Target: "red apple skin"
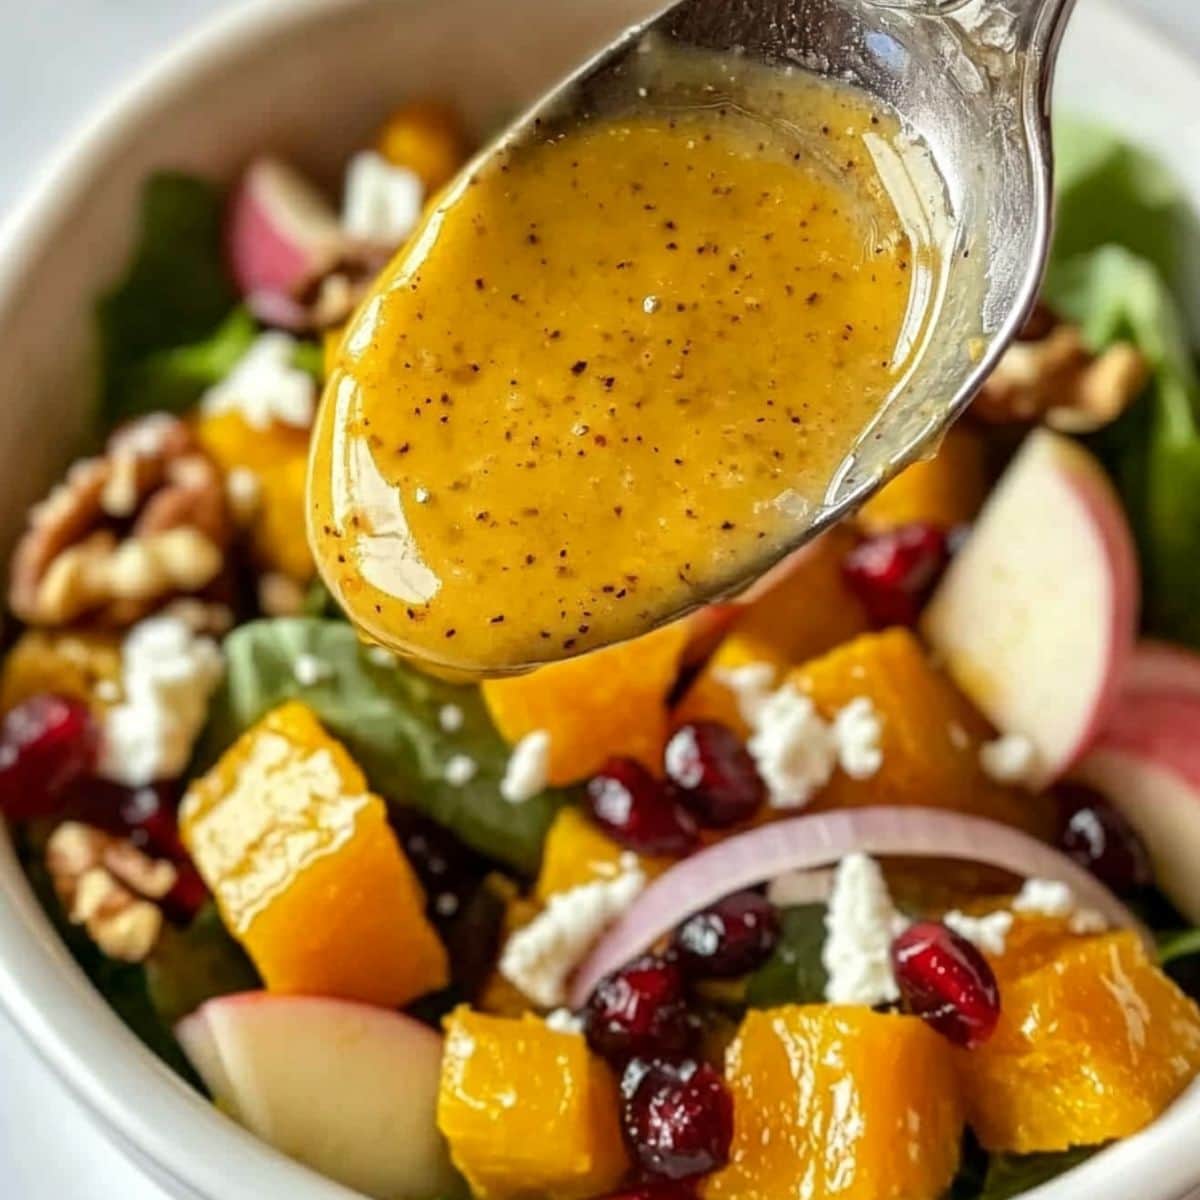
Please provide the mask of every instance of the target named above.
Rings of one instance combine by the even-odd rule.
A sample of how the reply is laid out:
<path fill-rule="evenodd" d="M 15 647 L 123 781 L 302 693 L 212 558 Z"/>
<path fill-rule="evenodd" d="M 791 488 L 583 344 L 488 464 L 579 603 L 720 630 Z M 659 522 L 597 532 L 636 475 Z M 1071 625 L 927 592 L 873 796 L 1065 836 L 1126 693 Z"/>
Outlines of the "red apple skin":
<path fill-rule="evenodd" d="M 1123 683 L 1123 690 L 1169 694 L 1181 694 L 1200 698 L 1200 655 L 1170 643 L 1145 638 L 1137 646 L 1128 666 Z"/>

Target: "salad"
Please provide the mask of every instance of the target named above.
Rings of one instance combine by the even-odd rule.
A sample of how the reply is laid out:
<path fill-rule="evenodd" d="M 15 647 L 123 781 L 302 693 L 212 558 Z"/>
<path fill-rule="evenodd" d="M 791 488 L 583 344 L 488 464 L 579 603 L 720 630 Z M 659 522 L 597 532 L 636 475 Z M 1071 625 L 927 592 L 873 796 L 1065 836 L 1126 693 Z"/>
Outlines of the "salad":
<path fill-rule="evenodd" d="M 1102 129 L 1059 129 L 1059 232 L 1041 306 L 944 445 L 743 597 L 625 643 L 513 677 L 469 685 L 432 676 L 361 640 L 318 579 L 305 531 L 307 452 L 323 375 L 358 300 L 471 149 L 455 113 L 433 102 L 401 108 L 347 165 L 341 210 L 283 161 L 263 156 L 226 192 L 207 180 L 166 173 L 147 180 L 134 261 L 96 310 L 103 355 L 95 447 L 33 511 L 10 564 L 10 634 L 0 674 L 0 801 L 31 883 L 82 968 L 143 1043 L 232 1118 L 315 1169 L 378 1200 L 783 1200 L 994 1200 L 1019 1195 L 1155 1121 L 1200 1073 L 1200 764 L 1200 391 L 1182 316 L 1181 196 L 1162 168 Z"/>

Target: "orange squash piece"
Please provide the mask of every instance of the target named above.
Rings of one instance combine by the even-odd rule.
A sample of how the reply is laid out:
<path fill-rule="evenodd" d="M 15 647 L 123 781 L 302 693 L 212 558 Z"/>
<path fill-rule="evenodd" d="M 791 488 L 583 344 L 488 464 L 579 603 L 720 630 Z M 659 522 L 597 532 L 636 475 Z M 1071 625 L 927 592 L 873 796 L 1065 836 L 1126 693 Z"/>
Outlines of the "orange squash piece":
<path fill-rule="evenodd" d="M 437 1125 L 448 1141 L 453 1162 L 468 1182 L 476 1200 L 506 1200 L 510 1197 L 538 1197 L 547 1200 L 576 1200 L 603 1195 L 615 1187 L 629 1166 L 618 1125 L 618 1093 L 613 1075 L 579 1035 L 552 1031 L 541 1019 L 528 1015 L 518 1019 L 486 1016 L 461 1007 L 445 1018 L 445 1046 L 437 1115 Z"/>
<path fill-rule="evenodd" d="M 435 101 L 416 101 L 403 106 L 391 116 L 379 134 L 377 145 L 379 152 L 394 165 L 407 168 L 420 177 L 428 193 L 434 192 L 450 180 L 467 158 L 469 149 L 462 123 L 455 109 Z"/>
<path fill-rule="evenodd" d="M 225 924 L 251 956 L 270 991 L 345 998 L 390 1007 L 399 1006 L 448 983 L 447 954 L 425 915 L 423 891 L 388 824 L 383 801 L 368 792 L 365 779 L 344 748 L 324 731 L 309 709 L 294 701 L 274 710 L 244 734 L 206 774 L 191 785 L 181 808 L 181 835 L 199 871 L 215 897 Z"/>
<path fill-rule="evenodd" d="M 120 697 L 121 662 L 120 638 L 115 635 L 85 632 L 36 630 L 31 629 L 22 634 L 5 658 L 0 676 L 0 711 L 5 712 L 34 695 L 52 693 L 84 702 L 100 714 Z"/>
<path fill-rule="evenodd" d="M 551 895 L 573 889 L 601 879 L 612 879 L 621 873 L 620 863 L 624 855 L 632 853 L 604 834 L 578 807 L 568 806 L 558 812 L 545 838 L 541 867 L 536 883 L 535 896 L 543 905 Z M 636 856 L 641 869 L 648 878 L 654 878 L 668 868 L 674 860 Z"/>
<path fill-rule="evenodd" d="M 848 528 L 836 527 L 799 552 L 776 583 L 745 607 L 677 707 L 674 716 L 675 724 L 702 719 L 720 721 L 745 736 L 747 731 L 733 696 L 720 677 L 723 671 L 755 662 L 769 663 L 779 672 L 824 653 L 870 628 L 861 604 L 844 583 L 840 564 L 857 539 Z"/>
<path fill-rule="evenodd" d="M 946 676 L 933 667 L 911 631 L 899 628 L 862 636 L 793 672 L 790 679 L 811 697 L 826 720 L 857 697 L 869 697 L 882 721 L 882 764 L 876 775 L 858 780 L 838 771 L 810 808 L 814 810 L 871 805 L 920 806 L 942 808 L 983 816 L 1038 832 L 1047 818 L 1048 805 L 1018 790 L 996 784 L 985 775 L 979 763 L 979 747 L 991 735 L 988 726 Z"/>
<path fill-rule="evenodd" d="M 817 1005 L 748 1012 L 726 1055 L 726 1077 L 734 1098 L 734 1135 L 729 1165 L 700 1184 L 704 1200 L 940 1200 L 958 1168 L 963 1121 L 963 1109 L 950 1044 L 915 1017 L 878 1014 L 867 1008 Z"/>
<path fill-rule="evenodd" d="M 316 570 L 306 537 L 306 483 L 309 431 L 277 423 L 265 430 L 252 427 L 236 412 L 198 415 L 194 427 L 199 441 L 224 471 L 247 469 L 257 477 L 259 488 L 258 508 L 250 528 L 251 548 L 256 561 L 263 569 L 280 572 L 301 583 L 309 581 Z"/>
<path fill-rule="evenodd" d="M 949 431 L 933 458 L 910 466 L 878 492 L 858 513 L 858 522 L 869 532 L 879 532 L 913 522 L 927 522 L 946 529 L 972 521 L 982 507 L 988 488 L 985 444 L 981 432 L 960 424 Z"/>
<path fill-rule="evenodd" d="M 611 756 L 631 756 L 657 772 L 668 729 L 667 696 L 675 682 L 689 633 L 687 621 L 679 621 L 639 638 L 519 676 L 483 681 L 482 693 L 497 729 L 511 745 L 537 729 L 550 733 L 549 781 L 555 785 L 570 784 L 592 775 Z"/>
<path fill-rule="evenodd" d="M 971 1126 L 985 1149 L 1026 1154 L 1099 1144 L 1134 1134 L 1157 1118 L 1200 1071 L 1200 1010 L 1149 958 L 1137 934 L 1124 932 L 1065 942 L 1049 962 L 1003 985 L 1001 1018 L 993 1037 L 974 1052 L 955 1051 Z"/>

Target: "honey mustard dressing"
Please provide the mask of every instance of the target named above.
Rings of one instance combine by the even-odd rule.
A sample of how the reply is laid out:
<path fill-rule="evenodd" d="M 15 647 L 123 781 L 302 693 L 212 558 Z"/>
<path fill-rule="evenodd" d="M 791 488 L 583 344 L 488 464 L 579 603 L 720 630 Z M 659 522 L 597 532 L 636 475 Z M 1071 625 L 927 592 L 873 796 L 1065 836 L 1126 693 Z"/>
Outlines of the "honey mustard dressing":
<path fill-rule="evenodd" d="M 321 573 L 366 636 L 431 664 L 474 672 L 502 672 L 579 653 L 633 635 L 738 581 L 782 547 L 904 373 L 920 256 L 876 170 L 871 143 L 900 136 L 895 120 L 852 90 L 799 74 L 788 84 L 787 121 L 765 121 L 734 104 L 593 118 L 507 152 L 452 188 L 383 275 L 348 330 L 319 415 L 310 474 L 310 535 Z"/>

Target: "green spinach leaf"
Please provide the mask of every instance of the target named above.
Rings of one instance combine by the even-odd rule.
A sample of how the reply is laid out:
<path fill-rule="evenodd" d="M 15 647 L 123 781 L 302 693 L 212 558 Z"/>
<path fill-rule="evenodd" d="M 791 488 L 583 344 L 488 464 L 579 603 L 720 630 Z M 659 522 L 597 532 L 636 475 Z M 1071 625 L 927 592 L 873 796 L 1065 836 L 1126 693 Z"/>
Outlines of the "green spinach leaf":
<path fill-rule="evenodd" d="M 346 622 L 308 618 L 255 621 L 233 631 L 225 640 L 227 675 L 213 706 L 197 760 L 201 767 L 214 759 L 260 716 L 288 699 L 300 699 L 312 709 L 328 730 L 345 744 L 376 790 L 392 803 L 417 807 L 473 848 L 528 875 L 536 871 L 546 830 L 566 793 L 552 789 L 517 806 L 506 802 L 498 792 L 510 751 L 493 726 L 477 687 L 447 684 L 366 649 Z M 446 764 L 453 754 L 468 754 L 478 769 L 467 783 L 455 786 L 445 779 Z M 295 662 L 302 655 L 312 655 L 328 669 L 324 677 L 307 687 L 296 679 Z M 438 713 L 448 703 L 460 708 L 463 718 L 461 728 L 451 734 L 442 730 Z"/>
<path fill-rule="evenodd" d="M 1161 965 L 1166 966 L 1180 960 L 1200 954 L 1200 927 L 1183 931 L 1160 934 L 1158 938 L 1159 961 Z"/>
<path fill-rule="evenodd" d="M 819 1003 L 824 1001 L 828 976 L 822 961 L 822 952 L 826 936 L 824 920 L 826 907 L 821 904 L 809 904 L 783 910 L 780 915 L 780 936 L 771 958 L 748 978 L 746 992 L 746 1002 L 749 1007 L 767 1008 L 785 1004 Z"/>
<path fill-rule="evenodd" d="M 222 199 L 220 191 L 210 182 L 180 173 L 166 172 L 153 175 L 144 186 L 141 203 L 139 237 L 134 257 L 123 279 L 99 301 L 97 312 L 101 349 L 102 386 L 101 413 L 105 426 L 154 407 L 154 402 L 142 399 L 150 359 L 176 347 L 193 346 L 210 338 L 232 310 L 237 298 L 224 266 L 221 243 Z M 178 363 L 167 374 L 180 373 Z"/>
<path fill-rule="evenodd" d="M 1005 1155 L 991 1155 L 982 1188 L 976 1195 L 975 1200 L 1011 1200 L 1074 1169 L 1098 1151 L 1096 1147 L 1084 1147 L 1062 1152 L 1023 1156 Z"/>

